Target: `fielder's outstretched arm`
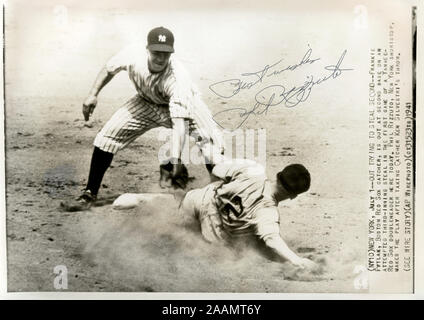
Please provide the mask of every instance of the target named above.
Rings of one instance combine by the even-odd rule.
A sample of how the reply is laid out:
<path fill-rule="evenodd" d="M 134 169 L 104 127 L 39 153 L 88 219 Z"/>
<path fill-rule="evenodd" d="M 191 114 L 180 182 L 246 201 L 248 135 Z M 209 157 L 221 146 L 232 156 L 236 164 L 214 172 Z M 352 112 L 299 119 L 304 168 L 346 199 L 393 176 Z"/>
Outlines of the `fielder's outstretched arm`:
<path fill-rule="evenodd" d="M 86 122 L 88 121 L 95 108 L 97 104 L 97 97 L 99 93 L 105 85 L 111 81 L 111 80 L 118 72 L 114 73 L 107 71 L 106 67 L 103 67 L 97 76 L 92 88 L 89 93 L 88 97 L 86 99 L 83 104 L 83 114 Z"/>
<path fill-rule="evenodd" d="M 113 73 L 108 71 L 106 67 L 106 66 L 101 69 L 101 70 L 97 76 L 89 95 L 96 96 L 98 95 L 101 90 L 118 72 Z"/>
<path fill-rule="evenodd" d="M 172 148 L 171 152 L 172 154 L 172 158 L 179 159 L 181 159 L 181 156 L 185 141 L 185 127 L 184 118 L 172 118 L 173 133 L 172 138 Z M 174 174 L 178 174 L 175 171 Z M 175 165 L 174 168 L 176 167 Z"/>

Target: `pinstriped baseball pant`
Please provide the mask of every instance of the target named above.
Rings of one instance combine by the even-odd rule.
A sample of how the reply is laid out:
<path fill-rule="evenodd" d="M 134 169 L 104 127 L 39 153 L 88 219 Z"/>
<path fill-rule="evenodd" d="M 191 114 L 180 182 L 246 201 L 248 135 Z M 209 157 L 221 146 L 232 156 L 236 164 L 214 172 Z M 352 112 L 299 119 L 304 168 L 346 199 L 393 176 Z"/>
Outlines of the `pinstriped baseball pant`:
<path fill-rule="evenodd" d="M 172 128 L 172 123 L 169 110 L 169 106 L 165 104 L 161 105 L 152 103 L 143 99 L 140 95 L 136 95 L 126 102 L 123 106 L 119 108 L 99 132 L 94 141 L 94 145 L 103 151 L 114 154 L 127 146 L 138 137 L 151 129 L 159 127 Z M 197 131 L 197 144 L 205 156 L 209 153 L 212 148 L 212 142 L 208 139 L 203 139 Z M 191 134 L 198 129 L 198 124 L 192 119 L 189 120 L 189 133 Z"/>
<path fill-rule="evenodd" d="M 119 108 L 99 132 L 94 141 L 94 145 L 103 151 L 115 154 L 120 150 L 124 148 L 141 135 L 152 128 L 161 127 L 172 128 L 172 124 L 168 105 L 160 105 L 151 103 L 136 95 Z"/>

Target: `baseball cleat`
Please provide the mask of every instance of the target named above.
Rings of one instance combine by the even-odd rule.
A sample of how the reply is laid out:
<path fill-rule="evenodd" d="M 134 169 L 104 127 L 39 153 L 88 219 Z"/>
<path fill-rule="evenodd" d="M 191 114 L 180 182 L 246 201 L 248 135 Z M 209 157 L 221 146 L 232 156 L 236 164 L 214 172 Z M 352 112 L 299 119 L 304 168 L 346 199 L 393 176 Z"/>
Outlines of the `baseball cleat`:
<path fill-rule="evenodd" d="M 88 210 L 91 206 L 96 200 L 96 196 L 92 194 L 90 190 L 84 190 L 84 192 L 79 197 L 74 200 L 67 202 L 61 202 L 60 206 L 66 211 L 71 212 L 81 211 Z"/>

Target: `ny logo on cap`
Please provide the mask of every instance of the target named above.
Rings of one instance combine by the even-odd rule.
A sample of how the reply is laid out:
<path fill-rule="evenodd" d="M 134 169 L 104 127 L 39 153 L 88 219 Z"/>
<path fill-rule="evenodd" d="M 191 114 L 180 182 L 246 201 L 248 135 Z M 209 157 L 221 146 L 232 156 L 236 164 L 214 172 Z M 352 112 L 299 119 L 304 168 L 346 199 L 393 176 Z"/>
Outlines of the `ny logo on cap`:
<path fill-rule="evenodd" d="M 166 36 L 164 35 L 159 35 L 158 37 L 158 41 L 161 42 L 166 42 Z"/>

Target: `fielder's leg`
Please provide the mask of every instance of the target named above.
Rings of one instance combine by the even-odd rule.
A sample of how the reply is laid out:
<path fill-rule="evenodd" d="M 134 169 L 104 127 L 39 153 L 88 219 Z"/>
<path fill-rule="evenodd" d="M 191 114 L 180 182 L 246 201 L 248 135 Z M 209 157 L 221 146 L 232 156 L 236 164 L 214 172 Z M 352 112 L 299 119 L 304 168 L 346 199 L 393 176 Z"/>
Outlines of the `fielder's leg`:
<path fill-rule="evenodd" d="M 138 137 L 150 129 L 161 126 L 167 127 L 171 127 L 171 122 L 168 109 L 164 106 L 151 104 L 138 95 L 136 95 L 114 113 L 112 117 L 105 125 L 97 135 L 94 142 L 95 149 L 94 149 L 90 167 L 89 177 L 87 185 L 82 195 L 72 202 L 60 203 L 67 211 L 77 211 L 89 209 L 91 205 L 96 199 L 103 178 L 113 159 L 113 155 L 128 145 Z"/>
<path fill-rule="evenodd" d="M 86 190 L 91 192 L 93 196 L 97 196 L 98 191 L 100 187 L 103 177 L 106 171 L 109 167 L 112 161 L 114 154 L 109 152 L 105 152 L 97 147 L 94 147 L 94 149 L 91 161 L 89 176 L 86 188 Z"/>
<path fill-rule="evenodd" d="M 200 136 L 198 132 L 194 131 L 193 134 L 197 135 L 196 143 L 200 150 L 204 158 L 206 168 L 209 173 L 211 177 L 212 182 L 212 171 L 215 165 L 226 160 L 223 147 L 219 144 L 214 143 L 211 138 L 205 138 Z"/>
<path fill-rule="evenodd" d="M 98 191 L 100 187 L 103 177 L 107 169 L 110 165 L 113 158 L 113 153 L 103 151 L 97 147 L 95 147 L 93 153 L 91 161 L 89 176 L 87 185 L 83 192 L 75 201 L 65 202 L 61 202 L 61 207 L 70 212 L 84 210 L 89 209 L 92 203 L 96 200 Z"/>

